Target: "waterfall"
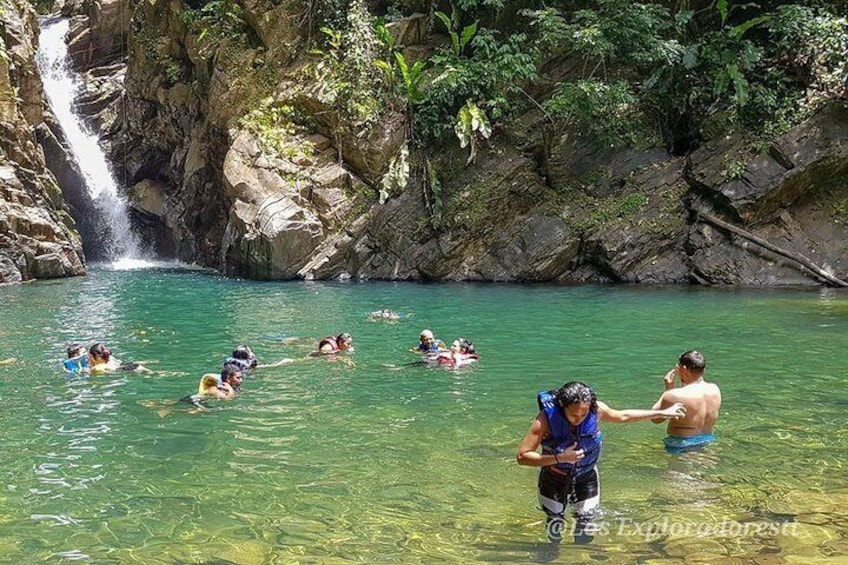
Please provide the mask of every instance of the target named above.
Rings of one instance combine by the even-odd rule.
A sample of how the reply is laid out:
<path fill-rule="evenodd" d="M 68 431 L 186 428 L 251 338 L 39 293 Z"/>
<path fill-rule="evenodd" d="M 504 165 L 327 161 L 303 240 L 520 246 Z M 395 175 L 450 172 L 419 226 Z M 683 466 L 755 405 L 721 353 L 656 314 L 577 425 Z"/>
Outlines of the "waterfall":
<path fill-rule="evenodd" d="M 74 110 L 74 101 L 82 90 L 82 79 L 72 70 L 66 39 L 70 24 L 67 19 L 52 18 L 40 20 L 40 41 L 37 56 L 37 64 L 42 78 L 44 94 L 63 131 L 74 160 L 82 173 L 88 193 L 105 226 L 98 226 L 104 248 L 102 255 L 118 267 L 132 267 L 144 263 L 143 256 L 137 236 L 131 229 L 127 202 L 120 193 L 103 151 L 99 145 L 97 135 L 93 134 Z"/>

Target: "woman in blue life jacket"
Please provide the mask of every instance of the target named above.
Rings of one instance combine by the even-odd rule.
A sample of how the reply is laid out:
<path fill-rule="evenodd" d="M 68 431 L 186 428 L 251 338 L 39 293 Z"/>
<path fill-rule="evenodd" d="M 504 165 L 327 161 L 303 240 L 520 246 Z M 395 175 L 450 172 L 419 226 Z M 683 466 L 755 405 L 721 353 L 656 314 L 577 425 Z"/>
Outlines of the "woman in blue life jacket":
<path fill-rule="evenodd" d="M 662 410 L 625 409 L 617 410 L 598 400 L 592 388 L 580 382 L 570 382 L 555 390 L 539 393 L 537 400 L 540 409 L 519 447 L 516 461 L 521 465 L 539 467 L 538 482 L 538 497 L 543 510 L 547 514 L 546 529 L 550 541 L 558 544 L 562 538 L 566 505 L 571 503 L 575 521 L 573 530 L 575 542 L 589 542 L 597 529 L 592 520 L 600 501 L 599 476 L 597 465 L 601 450 L 602 437 L 598 425 L 600 421 L 624 423 L 662 418 L 676 418 L 685 416 L 685 408 L 680 402 Z M 541 445 L 542 453 L 536 452 Z"/>

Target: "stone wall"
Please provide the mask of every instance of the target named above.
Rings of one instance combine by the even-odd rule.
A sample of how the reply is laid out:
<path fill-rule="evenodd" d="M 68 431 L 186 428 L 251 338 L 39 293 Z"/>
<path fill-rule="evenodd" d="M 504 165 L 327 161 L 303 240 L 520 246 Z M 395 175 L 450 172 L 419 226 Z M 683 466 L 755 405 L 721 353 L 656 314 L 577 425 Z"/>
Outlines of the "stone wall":
<path fill-rule="evenodd" d="M 39 278 L 52 278 L 85 274 L 85 267 L 81 243 L 55 178 L 45 166 L 44 154 L 36 139 L 36 129 L 44 120 L 41 84 L 35 62 L 38 28 L 34 12 L 28 2 L 18 1 L 6 3 L 0 21 L 4 31 L 6 58 L 0 58 L 0 283 L 19 282 Z"/>

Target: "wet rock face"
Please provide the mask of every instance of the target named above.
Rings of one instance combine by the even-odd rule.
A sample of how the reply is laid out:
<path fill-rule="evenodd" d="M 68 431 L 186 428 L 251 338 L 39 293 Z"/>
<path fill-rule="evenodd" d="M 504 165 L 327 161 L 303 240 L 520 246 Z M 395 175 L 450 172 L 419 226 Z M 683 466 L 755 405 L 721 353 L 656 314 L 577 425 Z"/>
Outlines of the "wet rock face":
<path fill-rule="evenodd" d="M 793 262 L 697 219 L 696 209 L 709 211 L 842 277 L 848 277 L 846 254 L 848 194 L 841 181 L 848 166 L 848 112 L 836 106 L 800 125 L 761 151 L 733 138 L 706 143 L 689 158 L 674 157 L 661 148 L 618 151 L 594 146 L 577 132 L 549 132 L 537 111 L 521 117 L 512 131 L 500 131 L 482 147 L 476 165 L 465 166 L 467 154 L 455 147 L 427 148 L 411 156 L 408 184 L 379 201 L 384 175 L 403 144 L 408 129 L 402 114 L 388 112 L 366 132 L 345 129 L 309 81 L 300 42 L 287 4 L 253 0 L 243 3 L 245 21 L 257 43 L 239 51 L 234 43 L 200 41 L 180 18 L 178 6 L 167 0 L 138 4 L 131 23 L 125 21 L 127 0 L 83 0 L 76 6 L 72 43 L 77 64 L 88 72 L 89 88 L 79 105 L 103 136 L 120 176 L 130 182 L 135 220 L 163 254 L 217 268 L 231 275 L 261 279 L 346 277 L 404 279 L 772 285 L 821 283 Z M 250 108 L 246 77 L 264 70 L 278 102 L 294 105 L 314 122 L 313 135 L 291 140 L 303 149 L 297 158 L 281 158 L 261 149 L 257 140 L 236 123 Z M 421 17 L 395 25 L 399 42 L 411 50 L 424 36 Z M 425 173 L 428 162 L 437 176 L 439 207 Z M 126 44 L 127 68 L 118 47 L 132 25 L 136 36 Z"/>
<path fill-rule="evenodd" d="M 43 153 L 36 140 L 35 126 L 43 121 L 41 114 L 41 84 L 35 62 L 35 45 L 32 39 L 37 37 L 37 24 L 34 13 L 27 3 L 7 4 L 0 17 L 4 28 L 8 58 L 0 58 L 0 106 L 0 283 L 27 281 L 36 278 L 52 278 L 85 274 L 85 268 L 81 244 L 55 178 L 46 168 Z M 19 93 L 20 99 L 14 95 L 15 88 Z"/>
<path fill-rule="evenodd" d="M 129 0 L 83 0 L 77 4 L 73 2 L 66 6 L 66 15 L 71 17 L 71 25 L 68 36 L 69 53 L 76 69 L 82 72 L 111 65 L 116 61 L 124 59 L 126 55 L 126 44 L 134 7 Z"/>
<path fill-rule="evenodd" d="M 691 183 L 733 214 L 745 224 L 772 219 L 777 211 L 788 206 L 805 203 L 837 185 L 848 169 L 848 109 L 838 105 L 834 105 L 783 135 L 767 148 L 753 153 L 745 140 L 730 137 L 703 145 L 691 157 Z"/>
<path fill-rule="evenodd" d="M 848 238 L 848 216 L 845 212 L 848 194 L 843 180 L 848 169 L 848 112 L 842 105 L 834 105 L 794 128 L 764 149 L 754 152 L 739 139 L 729 138 L 705 145 L 691 156 L 689 184 L 697 197 L 693 201 L 696 207 L 724 214 L 729 221 L 791 253 L 800 255 L 839 278 L 848 279 L 848 262 L 845 257 L 845 242 Z M 736 235 L 703 223 L 695 223 L 689 232 L 687 243 L 692 274 L 698 282 L 771 286 L 820 284 L 819 280 L 795 262 Z"/>
<path fill-rule="evenodd" d="M 45 200 L 42 185 L 51 182 L 49 177 L 29 178 L 19 176 L 20 171 L 13 165 L 2 165 L 0 169 L 0 283 L 25 281 L 36 278 L 54 278 L 84 274 L 85 270 L 79 246 L 79 241 L 74 232 L 60 220 L 60 214 L 70 221 L 69 217 L 63 212 L 57 212 L 51 203 Z M 52 189 L 58 193 L 54 182 Z"/>

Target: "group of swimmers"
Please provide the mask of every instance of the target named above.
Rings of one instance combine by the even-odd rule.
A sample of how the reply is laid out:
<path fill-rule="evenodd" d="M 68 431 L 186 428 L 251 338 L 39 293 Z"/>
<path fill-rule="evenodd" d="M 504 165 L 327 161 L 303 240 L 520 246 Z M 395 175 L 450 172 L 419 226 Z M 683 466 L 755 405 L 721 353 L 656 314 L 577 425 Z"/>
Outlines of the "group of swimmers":
<path fill-rule="evenodd" d="M 113 356 L 109 348 L 103 342 L 96 342 L 87 349 L 82 343 L 72 343 L 66 348 L 67 358 L 63 361 L 63 365 L 67 372 L 79 374 L 99 374 L 128 371 L 137 372 L 144 372 L 148 370 L 140 364 L 130 362 L 124 363 Z"/>
<path fill-rule="evenodd" d="M 248 345 L 238 345 L 222 364 L 221 373 L 207 373 L 202 376 L 197 392 L 181 399 L 200 407 L 206 399 L 232 399 L 240 389 L 244 376 L 250 371 L 260 366 L 256 356 Z M 108 347 L 103 342 L 98 342 L 87 348 L 82 343 L 72 343 L 67 348 L 67 358 L 62 362 L 67 374 L 99 374 L 128 371 L 150 372 L 139 363 L 124 363 L 114 357 Z M 460 337 L 448 348 L 443 341 L 436 339 L 431 331 L 426 329 L 421 332 L 418 346 L 410 350 L 422 354 L 426 363 L 455 368 L 474 362 L 479 358 L 474 343 Z M 339 353 L 354 351 L 353 338 L 350 333 L 344 332 L 337 335 L 324 337 L 318 341 L 316 349 L 310 353 L 308 357 L 323 356 L 335 357 Z M 280 361 L 262 366 L 270 367 L 292 362 L 295 359 L 285 358 Z M 395 313 L 383 309 L 380 314 Z M 382 316 L 386 319 L 399 319 L 391 316 Z"/>
<path fill-rule="evenodd" d="M 232 355 L 224 360 L 220 374 L 210 373 L 204 374 L 201 378 L 197 393 L 181 398 L 181 402 L 189 403 L 198 408 L 205 408 L 205 401 L 211 399 L 232 400 L 240 389 L 243 381 L 244 375 L 253 369 L 259 366 L 258 360 L 249 346 L 239 345 L 233 350 Z"/>
<path fill-rule="evenodd" d="M 664 443 L 667 451 L 676 454 L 714 442 L 713 430 L 721 407 L 721 393 L 717 386 L 704 380 L 706 361 L 700 352 L 691 349 L 680 356 L 675 367 L 663 376 L 665 390 L 650 410 L 632 409 L 617 410 L 598 400 L 593 389 L 582 382 L 568 382 L 558 389 L 540 392 L 537 396 L 539 411 L 519 447 L 516 461 L 521 465 L 538 467 L 538 500 L 547 517 L 547 533 L 552 542 L 561 542 L 567 504 L 571 504 L 575 521 L 573 531 L 576 541 L 589 541 L 597 527 L 593 521 L 600 502 L 600 479 L 598 470 L 602 441 L 599 422 L 625 423 L 648 420 L 658 423 L 668 420 L 667 433 Z M 209 373 L 202 376 L 197 393 L 180 399 L 202 409 L 207 399 L 232 399 L 240 389 L 245 375 L 255 368 L 279 365 L 293 360 L 287 359 L 268 365 L 260 365 L 253 351 L 247 345 L 238 345 L 223 362 L 220 374 Z M 456 368 L 479 360 L 475 345 L 467 339 L 458 338 L 448 347 L 427 328 L 420 332 L 418 345 L 410 349 L 429 364 Z M 147 370 L 138 363 L 121 363 L 102 342 L 97 342 L 87 349 L 77 342 L 68 346 L 65 367 L 68 372 L 95 374 L 122 371 Z M 353 351 L 353 338 L 348 332 L 320 339 L 310 356 L 323 355 L 334 356 L 339 353 Z"/>
<path fill-rule="evenodd" d="M 479 361 L 479 356 L 474 343 L 464 338 L 458 338 L 453 341 L 450 347 L 447 347 L 443 341 L 436 338 L 431 330 L 425 329 L 420 332 L 418 345 L 410 349 L 410 351 L 422 354 L 425 363 L 453 368 L 457 368 Z"/>

